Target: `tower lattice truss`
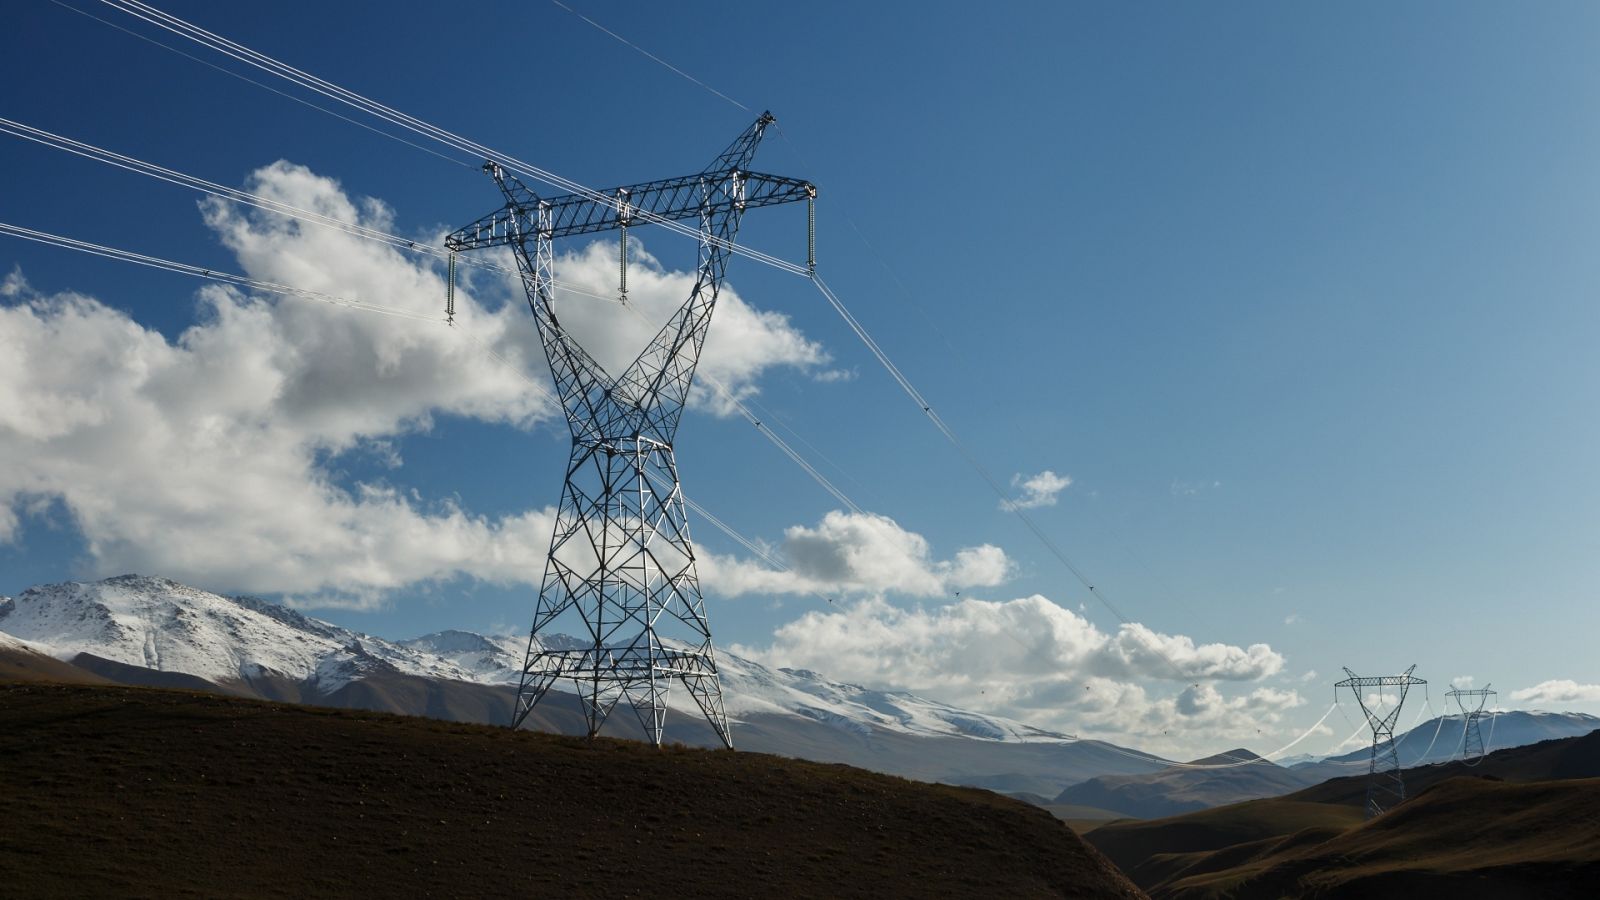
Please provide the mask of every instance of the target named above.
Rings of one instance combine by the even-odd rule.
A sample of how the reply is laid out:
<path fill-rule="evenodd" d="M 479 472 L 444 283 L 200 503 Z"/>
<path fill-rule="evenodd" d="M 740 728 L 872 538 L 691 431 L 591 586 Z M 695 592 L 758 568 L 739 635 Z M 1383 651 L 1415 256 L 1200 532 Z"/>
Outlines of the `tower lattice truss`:
<path fill-rule="evenodd" d="M 1498 693 L 1487 685 L 1481 689 L 1453 689 L 1446 693 L 1447 702 L 1450 698 L 1455 699 L 1463 715 L 1463 732 L 1460 752 L 1465 763 L 1470 766 L 1476 765 L 1485 754 L 1486 750 L 1480 726 L 1486 703 Z"/>
<path fill-rule="evenodd" d="M 595 736 L 619 702 L 631 707 L 652 743 L 662 743 L 669 692 L 675 684 L 687 692 L 725 745 L 732 748 L 709 623 L 699 582 L 673 444 L 742 216 L 751 207 L 815 200 L 816 190 L 809 182 L 749 171 L 748 165 L 773 117 L 766 112 L 704 170 L 694 175 L 543 199 L 494 163 L 485 166 L 506 198 L 505 206 L 450 235 L 446 245 L 455 252 L 507 245 L 515 252 L 526 294 L 572 436 L 572 448 L 511 724 L 518 728 L 555 683 L 569 678 L 582 702 L 590 737 Z M 553 243 L 560 238 L 620 230 L 625 248 L 628 227 L 688 221 L 698 225 L 698 267 L 692 292 L 631 365 L 618 375 L 609 374 L 561 325 L 552 298 Z M 575 641 L 556 642 L 548 631 L 559 618 L 572 614 L 583 623 Z"/>
<path fill-rule="evenodd" d="M 1415 664 L 1398 676 L 1359 676 L 1345 667 L 1348 678 L 1335 684 L 1336 689 L 1346 687 L 1350 689 L 1365 716 L 1373 735 L 1366 801 L 1367 818 L 1375 817 L 1405 800 L 1403 771 L 1394 736 L 1394 729 L 1407 694 L 1412 686 L 1427 684 L 1426 680 L 1413 676 Z M 1392 707 L 1384 708 L 1383 704 L 1370 702 L 1362 691 L 1367 688 L 1378 688 L 1381 696 L 1384 688 L 1396 689 L 1396 699 Z"/>

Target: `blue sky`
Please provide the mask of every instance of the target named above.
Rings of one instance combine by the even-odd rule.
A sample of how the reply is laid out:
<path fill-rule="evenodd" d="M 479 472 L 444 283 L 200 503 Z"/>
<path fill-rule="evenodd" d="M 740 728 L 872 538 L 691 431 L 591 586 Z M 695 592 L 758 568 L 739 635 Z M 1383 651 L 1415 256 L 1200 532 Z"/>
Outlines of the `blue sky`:
<path fill-rule="evenodd" d="M 736 529 L 790 555 L 815 545 L 872 549 L 831 611 L 808 592 L 759 591 L 748 552 L 701 522 L 694 533 L 723 574 L 707 578 L 717 639 L 769 658 L 979 704 L 1000 684 L 998 711 L 1156 746 L 1165 732 L 1188 728 L 1197 751 L 1297 734 L 1325 711 L 1335 671 L 1398 671 L 1413 662 L 1437 686 L 1464 675 L 1510 692 L 1570 680 L 1509 703 L 1600 711 L 1596 452 L 1600 261 L 1598 10 L 1583 4 L 1104 5 L 638 4 L 571 4 L 754 110 L 773 109 L 784 131 L 763 144 L 755 167 L 817 182 L 820 271 L 998 478 L 1055 472 L 1072 483 L 1029 514 L 1119 608 L 1158 636 L 1129 635 L 988 491 L 804 280 L 737 259 L 728 283 L 749 309 L 716 324 L 773 352 L 724 369 L 875 520 L 827 516 L 840 506 L 742 420 L 704 405 L 688 414 L 677 449 L 686 491 Z M 303 469 L 245 446 L 185 462 L 262 478 L 260 509 L 182 507 L 133 517 L 142 459 L 180 461 L 186 436 L 120 459 L 94 427 L 46 439 L 17 422 L 98 402 L 158 426 L 212 421 L 182 385 L 119 401 L 132 347 L 219 325 L 194 280 L 6 239 L 0 245 L 14 357 L 61 362 L 7 375 L 0 403 L 14 412 L 0 499 L 18 519 L 0 546 L 0 595 L 43 582 L 150 568 L 218 591 L 278 589 L 337 622 L 396 637 L 448 627 L 524 629 L 532 591 L 508 571 L 445 558 L 434 571 L 377 555 L 352 568 L 310 550 L 292 574 L 261 547 L 278 468 L 357 504 L 373 489 L 436 524 L 452 500 L 465 520 L 503 523 L 556 502 L 565 428 L 514 397 L 505 371 L 442 349 L 426 362 L 426 383 L 461 381 L 434 401 L 393 401 L 380 425 L 293 424 L 316 458 Z M 432 5 L 286 3 L 241 7 L 171 1 L 161 8 L 343 85 L 595 188 L 695 171 L 754 118 L 552 5 L 504 3 L 453 14 Z M 0 37 L 3 116 L 219 182 L 324 202 L 377 198 L 392 231 L 427 237 L 476 218 L 498 202 L 488 179 L 178 56 L 55 4 L 28 4 Z M 286 237 L 235 211 L 205 211 L 183 190 L 4 137 L 0 221 L 212 267 L 376 291 L 423 276 L 378 272 L 364 289 L 332 242 Z M 1139 662 L 1164 634 L 1222 646 L 1204 693 Z M 750 216 L 742 240 L 791 260 L 804 258 L 804 215 L 791 207 Z M 344 419 L 369 409 L 357 356 L 315 382 Z M 283 355 L 313 326 L 353 314 L 317 307 L 261 340 Z M 680 237 L 638 234 L 667 277 L 693 257 Z M 479 287 L 505 342 L 519 335 L 503 284 Z M 79 334 L 61 323 L 67 293 L 105 304 Z M 963 549 L 1003 550 L 1007 574 L 962 571 Z M 1119 718 L 1064 692 L 1088 684 L 1139 713 Z M 97 2 L 71 4 L 143 35 L 155 30 Z M 74 452 L 101 470 L 91 489 L 55 460 Z M 359 545 L 371 513 L 352 517 L 336 538 Z M 240 550 L 185 556 L 209 540 Z M 908 565 L 926 586 L 901 591 Z M 244 359 L 247 342 L 214 358 Z"/>

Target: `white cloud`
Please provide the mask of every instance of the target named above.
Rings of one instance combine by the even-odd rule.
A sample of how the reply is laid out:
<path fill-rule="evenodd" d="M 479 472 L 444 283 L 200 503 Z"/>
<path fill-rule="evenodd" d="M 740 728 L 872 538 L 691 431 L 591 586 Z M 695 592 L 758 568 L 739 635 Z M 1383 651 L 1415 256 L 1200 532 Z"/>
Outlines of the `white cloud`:
<path fill-rule="evenodd" d="M 1461 675 L 1451 679 L 1450 683 L 1452 688 L 1464 690 L 1468 690 L 1472 689 L 1475 683 L 1475 677 L 1470 675 Z"/>
<path fill-rule="evenodd" d="M 89 576 L 146 570 L 220 589 L 292 593 L 308 603 L 373 603 L 389 590 L 422 581 L 462 576 L 502 583 L 538 581 L 553 517 L 546 508 L 491 518 L 379 483 L 339 485 L 331 471 L 344 454 L 367 453 L 388 465 L 402 465 L 395 439 L 430 429 L 434 415 L 451 414 L 525 429 L 560 416 L 549 400 L 463 335 L 464 331 L 543 384 L 547 378 L 531 318 L 509 281 L 470 270 L 457 293 L 459 328 L 357 312 L 297 298 L 255 297 L 212 284 L 198 291 L 198 322 L 172 340 L 105 303 L 72 292 L 41 296 L 14 270 L 0 288 L 0 441 L 0 542 L 17 539 L 19 508 L 41 497 L 58 499 L 86 540 Z M 441 315 L 445 286 L 439 266 L 345 234 L 215 202 L 202 205 L 205 220 L 250 276 L 427 315 Z M 741 395 L 755 391 L 758 377 L 775 366 L 810 368 L 827 357 L 781 316 L 752 309 L 726 289 L 706 349 L 705 368 Z M 281 161 L 256 172 L 248 186 L 253 192 L 342 219 L 394 231 L 393 213 L 378 201 L 349 199 L 335 182 Z M 642 253 L 634 292 L 647 312 L 686 298 L 691 275 L 663 270 Z M 596 251 L 582 251 L 558 260 L 558 276 L 584 285 L 615 268 Z M 597 351 L 618 355 L 650 329 L 595 328 Z M 572 320 L 608 309 L 601 301 L 571 301 Z"/>
<path fill-rule="evenodd" d="M 1533 687 L 1512 691 L 1509 697 L 1515 701 L 1527 703 L 1551 705 L 1558 704 L 1600 702 L 1600 684 L 1584 684 L 1566 679 L 1545 681 Z"/>
<path fill-rule="evenodd" d="M 1000 508 L 1007 511 L 1014 509 L 1027 509 L 1056 505 L 1058 494 L 1072 484 L 1071 477 L 1059 475 L 1048 469 L 1031 476 L 1015 475 L 1011 481 L 1012 487 L 1021 489 L 1017 497 L 1001 501 Z"/>
<path fill-rule="evenodd" d="M 815 527 L 798 525 L 787 528 L 782 544 L 768 549 L 790 569 L 782 573 L 749 560 L 708 555 L 702 558 L 700 571 L 707 588 L 728 597 L 751 593 L 899 593 L 914 596 L 938 596 L 969 587 L 998 585 L 1010 577 L 1014 565 L 1001 548 L 988 544 L 959 549 L 951 559 L 934 560 L 929 542 L 921 535 L 907 530 L 887 516 L 830 511 Z"/>
<path fill-rule="evenodd" d="M 807 614 L 778 628 L 770 646 L 733 646 L 733 652 L 773 665 L 815 669 L 835 678 L 879 688 L 908 690 L 951 703 L 1007 715 L 1045 727 L 1110 738 L 1138 736 L 1141 746 L 1187 747 L 1209 740 L 1268 741 L 1281 734 L 1282 713 L 1305 702 L 1297 693 L 1262 686 L 1231 697 L 1209 684 L 1189 685 L 1180 692 L 1153 696 L 1143 683 L 1177 679 L 1170 665 L 1177 665 L 1183 680 L 1220 679 L 1248 683 L 1277 674 L 1285 659 L 1267 646 L 1200 645 L 1187 636 L 1162 635 L 1135 623 L 1108 634 L 1074 612 L 1037 595 L 1005 602 L 967 599 L 931 608 L 904 608 L 877 598 Z"/>
<path fill-rule="evenodd" d="M 1292 626 L 1302 622 L 1302 617 L 1297 613 L 1292 613 L 1284 618 L 1284 624 L 1287 626 Z"/>

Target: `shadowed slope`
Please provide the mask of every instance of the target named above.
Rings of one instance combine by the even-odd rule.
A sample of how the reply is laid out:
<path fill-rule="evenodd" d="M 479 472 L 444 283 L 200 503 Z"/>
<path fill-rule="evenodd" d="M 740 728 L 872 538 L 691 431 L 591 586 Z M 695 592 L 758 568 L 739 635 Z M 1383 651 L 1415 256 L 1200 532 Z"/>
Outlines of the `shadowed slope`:
<path fill-rule="evenodd" d="M 1367 898 L 1393 896 L 1448 896 L 1466 898 L 1591 898 L 1600 874 L 1600 778 L 1511 784 L 1478 778 L 1455 777 L 1434 786 L 1381 817 L 1324 840 L 1290 842 L 1236 866 L 1212 872 L 1189 874 L 1157 888 L 1156 897 L 1192 899 L 1271 897 Z"/>
<path fill-rule="evenodd" d="M 66 683 L 110 683 L 111 679 L 31 649 L 28 645 L 0 633 L 0 681 L 42 681 Z"/>
<path fill-rule="evenodd" d="M 475 896 L 877 896 L 1138 897 L 1132 885 L 1047 812 L 984 791 L 920 784 L 852 769 L 746 753 L 653 748 L 625 741 L 576 739 L 371 713 L 292 706 L 224 696 L 130 688 L 0 684 L 0 868 L 17 896 L 304 896 L 308 895 Z"/>
<path fill-rule="evenodd" d="M 1598 875 L 1600 829 L 1600 731 L 1582 737 L 1554 740 L 1492 753 L 1473 768 L 1458 762 L 1405 770 L 1409 800 L 1374 822 L 1364 823 L 1365 776 L 1335 779 L 1284 797 L 1252 801 L 1154 821 L 1110 823 L 1089 833 L 1087 838 L 1155 897 L 1213 898 L 1442 895 L 1510 897 L 1586 896 L 1569 888 L 1578 874 Z"/>

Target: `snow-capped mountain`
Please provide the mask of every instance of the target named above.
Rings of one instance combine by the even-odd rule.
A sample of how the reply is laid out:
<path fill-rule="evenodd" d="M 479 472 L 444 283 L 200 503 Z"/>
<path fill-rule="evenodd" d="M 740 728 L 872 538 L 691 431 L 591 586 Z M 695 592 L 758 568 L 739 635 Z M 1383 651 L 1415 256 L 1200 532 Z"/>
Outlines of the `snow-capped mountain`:
<path fill-rule="evenodd" d="M 1072 741 L 1072 736 L 1041 730 L 1009 719 L 964 710 L 906 692 L 875 691 L 856 685 L 833 682 L 810 670 L 771 667 L 724 652 L 717 655 L 726 711 L 733 718 L 764 714 L 792 715 L 864 734 L 876 729 L 926 736 L 954 736 L 1001 741 Z M 515 684 L 528 646 L 528 637 L 490 636 L 452 630 L 402 642 L 400 646 L 442 658 L 463 672 L 462 679 L 487 684 Z M 677 710 L 694 711 L 693 702 L 684 697 L 669 701 Z M 570 638 L 555 636 L 546 643 L 569 642 Z"/>
<path fill-rule="evenodd" d="M 436 656 L 309 618 L 280 605 L 247 598 L 226 598 L 161 578 L 129 575 L 92 583 L 73 582 L 30 588 L 0 611 L 0 630 L 49 649 L 56 657 L 69 660 L 81 654 L 162 672 L 184 673 L 225 686 L 269 676 L 313 684 L 321 693 L 331 692 L 368 672 L 390 670 L 426 677 L 468 680 L 466 671 Z"/>
<path fill-rule="evenodd" d="M 281 605 L 247 597 L 224 597 L 158 577 L 127 575 L 90 583 L 73 582 L 33 587 L 0 608 L 0 630 L 68 662 L 82 654 L 153 671 L 188 674 L 228 688 L 274 679 L 302 684 L 311 697 L 331 694 L 357 681 L 389 673 L 491 686 L 515 685 L 528 644 L 527 637 L 488 636 L 462 631 L 445 631 L 410 640 L 390 641 L 311 618 Z M 771 668 L 724 652 L 718 657 L 727 711 L 734 720 L 761 715 L 791 716 L 862 735 L 882 732 L 1003 742 L 1071 742 L 1073 738 L 1000 717 L 965 710 L 908 693 L 879 691 L 833 682 L 812 671 Z M 693 702 L 682 696 L 673 704 L 688 710 Z M 554 635 L 548 644 L 569 644 L 572 639 Z"/>
<path fill-rule="evenodd" d="M 1583 736 L 1600 728 L 1600 717 L 1580 713 L 1512 710 L 1503 712 L 1485 712 L 1479 721 L 1479 729 L 1487 752 L 1560 738 Z M 1395 747 L 1402 766 L 1409 767 L 1446 762 L 1462 757 L 1465 722 L 1460 713 L 1429 719 L 1396 737 Z M 1325 767 L 1331 765 L 1360 768 L 1370 763 L 1370 749 L 1364 748 L 1322 760 L 1318 764 Z"/>

